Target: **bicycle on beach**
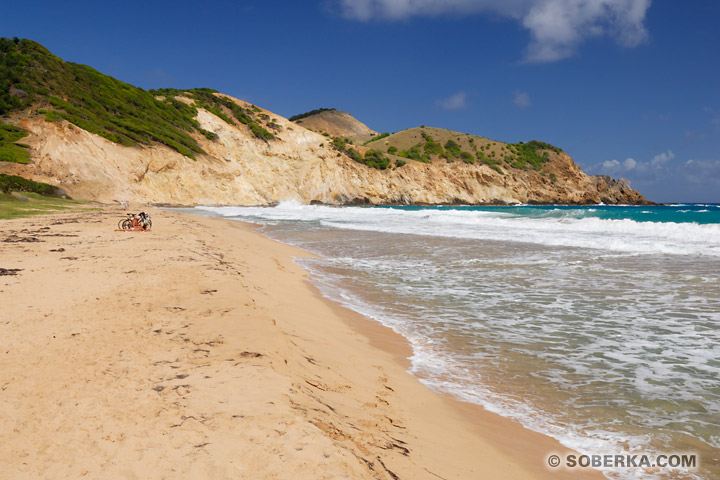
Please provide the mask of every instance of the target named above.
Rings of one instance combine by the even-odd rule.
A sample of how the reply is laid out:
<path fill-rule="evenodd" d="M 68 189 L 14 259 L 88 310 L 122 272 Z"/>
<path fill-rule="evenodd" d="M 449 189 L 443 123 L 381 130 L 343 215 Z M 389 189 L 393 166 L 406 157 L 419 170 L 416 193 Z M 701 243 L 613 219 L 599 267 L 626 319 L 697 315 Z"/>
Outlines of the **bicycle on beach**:
<path fill-rule="evenodd" d="M 128 212 L 127 217 L 128 218 L 122 219 L 118 222 L 118 229 L 127 230 L 125 229 L 130 229 L 132 225 L 132 220 L 135 215 L 136 214 L 129 213 Z"/>
<path fill-rule="evenodd" d="M 140 212 L 139 214 L 128 213 L 126 219 L 121 219 L 118 223 L 118 229 L 123 230 L 135 230 L 136 228 L 140 228 L 144 230 L 150 230 L 152 227 L 152 221 L 149 214 L 144 212 Z"/>

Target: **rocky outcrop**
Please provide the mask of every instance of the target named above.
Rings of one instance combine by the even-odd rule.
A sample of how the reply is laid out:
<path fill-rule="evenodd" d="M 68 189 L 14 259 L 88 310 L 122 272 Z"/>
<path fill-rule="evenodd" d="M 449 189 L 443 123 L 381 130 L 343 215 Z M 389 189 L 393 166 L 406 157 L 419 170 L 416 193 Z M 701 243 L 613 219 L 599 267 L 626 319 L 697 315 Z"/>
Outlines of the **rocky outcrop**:
<path fill-rule="evenodd" d="M 601 197 L 603 203 L 614 204 L 637 204 L 648 203 L 644 197 L 636 191 L 632 189 L 630 180 L 625 178 L 615 179 L 606 175 L 595 175 L 590 177 L 594 182 L 598 192 Z"/>
<path fill-rule="evenodd" d="M 646 200 L 625 182 L 603 177 L 586 176 L 566 153 L 550 153 L 551 161 L 544 165 L 545 172 L 511 169 L 501 174 L 486 165 L 439 161 L 429 164 L 412 161 L 401 167 L 384 170 L 377 170 L 356 162 L 333 149 L 328 138 L 267 111 L 262 111 L 279 125 L 275 140 L 264 141 L 254 137 L 247 126 L 230 124 L 200 108 L 197 118 L 202 128 L 217 135 L 214 141 L 198 135 L 197 140 L 207 153 L 193 160 L 163 145 L 148 147 L 125 147 L 78 128 L 64 121 L 47 122 L 43 116 L 27 114 L 9 120 L 22 125 L 30 134 L 22 141 L 31 147 L 31 163 L 24 165 L 0 162 L 0 173 L 9 173 L 56 185 L 74 198 L 104 202 L 127 200 L 137 203 L 192 205 L 267 205 L 286 200 L 332 204 L 452 204 L 571 203 L 575 204 L 614 203 L 642 203 Z"/>

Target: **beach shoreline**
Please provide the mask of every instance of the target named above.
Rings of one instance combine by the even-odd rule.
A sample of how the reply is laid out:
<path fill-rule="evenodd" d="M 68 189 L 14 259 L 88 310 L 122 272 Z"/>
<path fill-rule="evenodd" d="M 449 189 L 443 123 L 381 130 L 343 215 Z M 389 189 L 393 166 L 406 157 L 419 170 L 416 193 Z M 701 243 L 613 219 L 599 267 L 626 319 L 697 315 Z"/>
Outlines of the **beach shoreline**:
<path fill-rule="evenodd" d="M 546 466 L 548 456 L 572 453 L 554 440 L 485 410 L 430 391 L 407 372 L 410 347 L 400 334 L 324 298 L 293 259 L 311 254 L 264 237 L 247 223 L 152 209 L 154 230 L 143 234 L 113 231 L 123 211 L 111 206 L 97 212 L 70 212 L 0 222 L 0 241 L 14 235 L 15 241 L 4 243 L 2 268 L 21 270 L 0 279 L 7 316 L 0 324 L 0 362 L 3 416 L 0 420 L 0 468 L 12 478 L 235 478 L 458 478 L 605 478 L 591 469 L 553 470 Z"/>

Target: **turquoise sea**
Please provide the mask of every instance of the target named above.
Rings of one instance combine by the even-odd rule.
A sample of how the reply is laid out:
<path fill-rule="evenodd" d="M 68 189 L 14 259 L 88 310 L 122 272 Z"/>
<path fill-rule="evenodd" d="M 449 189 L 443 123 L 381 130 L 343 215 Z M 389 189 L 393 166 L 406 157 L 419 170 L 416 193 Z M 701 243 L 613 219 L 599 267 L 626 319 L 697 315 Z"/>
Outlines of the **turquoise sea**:
<path fill-rule="evenodd" d="M 700 468 L 648 471 L 638 468 L 605 470 L 609 478 L 691 478 L 708 480 L 720 478 L 720 204 L 682 204 L 665 206 L 359 207 L 308 206 L 286 201 L 275 207 L 200 207 L 192 212 L 257 223 L 266 235 L 319 254 L 322 258 L 298 260 L 325 295 L 405 335 L 413 348 L 412 371 L 428 387 L 497 412 L 587 454 L 698 454 Z"/>

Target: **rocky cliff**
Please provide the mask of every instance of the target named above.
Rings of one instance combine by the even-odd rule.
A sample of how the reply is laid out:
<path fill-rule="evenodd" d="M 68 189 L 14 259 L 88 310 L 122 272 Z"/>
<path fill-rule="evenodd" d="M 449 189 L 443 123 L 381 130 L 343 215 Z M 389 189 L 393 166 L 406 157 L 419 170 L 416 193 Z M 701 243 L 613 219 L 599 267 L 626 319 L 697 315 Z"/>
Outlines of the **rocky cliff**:
<path fill-rule="evenodd" d="M 63 61 L 31 40 L 0 39 L 0 172 L 56 185 L 73 198 L 106 202 L 127 201 L 158 204 L 267 205 L 286 200 L 332 204 L 575 203 L 642 203 L 646 200 L 624 182 L 586 176 L 565 152 L 541 142 L 511 145 L 440 129 L 420 128 L 381 136 L 343 111 L 324 110 L 318 118 L 304 118 L 297 124 L 256 106 L 207 89 L 143 91 L 85 66 Z M 341 135 L 353 132 L 354 144 L 333 136 L 335 130 Z M 303 124 L 321 129 L 323 134 L 308 130 Z"/>
<path fill-rule="evenodd" d="M 266 111 L 279 126 L 275 140 L 265 141 L 255 138 L 245 125 L 231 125 L 201 107 L 196 118 L 202 128 L 217 135 L 215 141 L 196 134 L 196 139 L 206 153 L 191 159 L 164 145 L 126 147 L 81 129 L 64 120 L 49 122 L 41 115 L 19 115 L 12 119 L 30 133 L 22 140 L 30 146 L 31 163 L 25 164 L 0 162 L 0 172 L 18 175 L 59 186 L 73 198 L 109 202 L 124 200 L 149 203 L 235 205 L 265 205 L 287 200 L 333 204 L 360 203 L 374 204 L 519 203 L 643 203 L 645 199 L 625 183 L 585 175 L 567 154 L 552 152 L 544 174 L 534 170 L 513 170 L 500 173 L 485 164 L 438 161 L 429 164 L 411 161 L 401 167 L 379 170 L 354 161 L 333 149 L 328 138 Z"/>

